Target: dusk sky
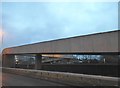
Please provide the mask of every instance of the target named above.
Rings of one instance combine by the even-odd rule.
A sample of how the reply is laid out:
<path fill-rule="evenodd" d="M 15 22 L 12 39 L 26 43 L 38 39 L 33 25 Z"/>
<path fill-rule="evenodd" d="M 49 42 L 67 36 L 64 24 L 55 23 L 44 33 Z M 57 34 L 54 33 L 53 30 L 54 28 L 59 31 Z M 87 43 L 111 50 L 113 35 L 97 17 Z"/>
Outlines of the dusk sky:
<path fill-rule="evenodd" d="M 57 39 L 70 37 L 84 35 L 95 33 L 102 32 L 110 31 L 118 29 L 118 3 L 116 2 L 90 2 L 86 3 L 78 2 L 63 2 L 59 3 L 51 2 L 5 2 L 3 3 L 2 4 L 2 28 L 4 32 L 3 41 L 3 48 L 9 47 L 16 46 L 33 43 L 51 40 Z"/>

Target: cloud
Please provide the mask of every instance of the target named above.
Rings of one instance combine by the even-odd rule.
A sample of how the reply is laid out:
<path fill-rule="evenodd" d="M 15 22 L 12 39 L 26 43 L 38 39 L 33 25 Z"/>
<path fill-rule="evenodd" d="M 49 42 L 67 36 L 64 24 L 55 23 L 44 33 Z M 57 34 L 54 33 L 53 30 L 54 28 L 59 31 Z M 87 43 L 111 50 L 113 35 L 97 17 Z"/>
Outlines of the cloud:
<path fill-rule="evenodd" d="M 16 2 L 10 2 L 12 3 L 6 2 L 8 3 L 3 3 L 2 7 L 3 11 L 2 10 L 3 17 L 2 15 L 3 21 L 3 27 L 6 33 L 8 33 L 8 35 L 4 36 L 4 47 L 13 46 L 19 45 L 26 44 L 43 41 L 56 39 L 69 37 L 73 36 L 84 35 L 86 34 L 98 32 L 111 30 L 113 29 L 117 29 L 118 21 L 118 15 L 117 17 L 118 12 L 118 8 L 117 3 L 107 2 L 98 2 L 94 3 L 94 2 L 89 3 L 85 3 L 79 2 L 80 3 L 74 2 L 67 2 L 69 3 L 63 2 L 58 3 L 52 2 L 41 2 L 37 3 L 33 2 L 24 2 L 20 3 Z"/>

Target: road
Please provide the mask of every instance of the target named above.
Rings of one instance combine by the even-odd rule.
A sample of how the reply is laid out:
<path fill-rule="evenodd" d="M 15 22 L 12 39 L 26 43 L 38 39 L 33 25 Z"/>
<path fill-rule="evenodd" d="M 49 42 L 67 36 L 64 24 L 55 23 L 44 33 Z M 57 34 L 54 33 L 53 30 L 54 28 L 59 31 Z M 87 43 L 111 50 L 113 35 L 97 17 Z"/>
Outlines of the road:
<path fill-rule="evenodd" d="M 12 74 L 6 73 L 2 73 L 2 85 L 5 86 L 68 86 L 63 84 L 52 82 L 53 81 L 48 81 L 34 78 L 32 78 L 24 76 Z"/>

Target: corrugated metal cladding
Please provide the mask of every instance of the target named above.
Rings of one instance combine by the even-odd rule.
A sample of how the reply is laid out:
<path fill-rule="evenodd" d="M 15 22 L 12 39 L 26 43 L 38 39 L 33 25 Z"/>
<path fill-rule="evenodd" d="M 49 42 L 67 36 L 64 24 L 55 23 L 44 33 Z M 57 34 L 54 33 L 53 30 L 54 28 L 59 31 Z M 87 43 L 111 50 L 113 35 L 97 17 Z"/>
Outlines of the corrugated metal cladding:
<path fill-rule="evenodd" d="M 118 30 L 114 31 L 99 33 L 87 35 L 74 37 L 64 39 L 60 39 L 51 41 L 43 42 L 32 44 L 25 45 L 16 47 L 7 48 L 3 50 L 3 54 L 15 54 L 32 53 L 77 53 L 75 52 L 80 53 L 84 53 L 84 52 L 88 53 L 107 52 L 119 52 L 118 47 L 118 33 L 120 33 L 120 31 Z"/>

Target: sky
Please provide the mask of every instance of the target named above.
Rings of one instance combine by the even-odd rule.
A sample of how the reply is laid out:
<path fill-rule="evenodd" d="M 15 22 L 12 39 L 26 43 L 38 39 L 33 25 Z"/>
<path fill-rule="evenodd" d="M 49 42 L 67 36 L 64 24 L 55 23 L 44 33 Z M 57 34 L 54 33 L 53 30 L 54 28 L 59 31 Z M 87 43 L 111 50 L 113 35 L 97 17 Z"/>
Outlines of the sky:
<path fill-rule="evenodd" d="M 0 12 L 2 15 L 2 25 L 1 29 L 3 30 L 3 43 L 1 40 L 0 42 L 2 42 L 2 48 L 17 46 L 21 45 L 28 44 L 45 41 L 53 40 L 58 39 L 71 37 L 84 35 L 102 32 L 110 31 L 118 29 L 118 3 L 116 2 L 58 2 L 60 3 L 52 2 L 3 2 L 2 5 L 0 4 L 2 7 L 2 12 Z M 1 21 L 0 24 L 1 26 Z"/>

